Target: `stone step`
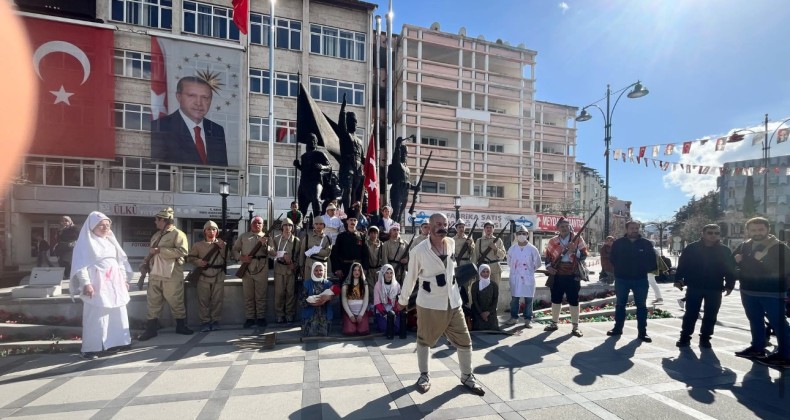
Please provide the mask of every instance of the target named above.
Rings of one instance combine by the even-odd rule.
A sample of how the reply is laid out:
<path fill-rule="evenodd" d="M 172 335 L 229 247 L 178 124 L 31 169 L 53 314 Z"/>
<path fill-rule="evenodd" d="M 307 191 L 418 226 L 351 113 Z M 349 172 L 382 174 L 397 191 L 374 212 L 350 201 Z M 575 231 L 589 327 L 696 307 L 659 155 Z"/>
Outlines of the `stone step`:
<path fill-rule="evenodd" d="M 54 337 L 63 338 L 70 338 L 82 335 L 82 326 L 62 326 L 34 324 L 4 323 L 0 325 L 0 335 L 13 338 L 15 337 L 48 338 Z"/>
<path fill-rule="evenodd" d="M 10 342 L 0 342 L 0 355 L 30 354 L 39 353 L 49 353 L 78 352 L 81 350 L 82 342 L 78 340 L 34 340 L 32 341 Z"/>
<path fill-rule="evenodd" d="M 587 312 L 580 312 L 580 319 L 592 318 L 596 317 L 605 316 L 614 316 L 615 309 L 606 309 L 608 310 L 603 310 Z M 544 321 L 550 319 L 550 314 L 546 313 L 542 313 L 540 314 L 534 314 L 536 321 Z M 626 315 L 635 314 L 637 309 L 636 307 L 626 307 Z M 570 319 L 570 314 L 560 314 L 559 319 Z M 647 309 L 650 311 L 650 308 Z"/>

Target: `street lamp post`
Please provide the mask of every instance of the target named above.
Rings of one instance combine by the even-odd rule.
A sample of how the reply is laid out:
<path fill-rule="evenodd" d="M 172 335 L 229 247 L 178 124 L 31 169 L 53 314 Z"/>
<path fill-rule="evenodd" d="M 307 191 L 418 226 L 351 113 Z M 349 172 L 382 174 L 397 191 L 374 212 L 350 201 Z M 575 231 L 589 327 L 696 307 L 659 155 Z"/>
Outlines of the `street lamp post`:
<path fill-rule="evenodd" d="M 455 218 L 456 224 L 460 218 L 461 197 L 459 196 L 455 196 L 454 198 Z"/>
<path fill-rule="evenodd" d="M 222 221 L 222 237 L 226 238 L 227 228 L 226 224 L 227 220 L 227 198 L 229 195 L 229 189 L 230 185 L 226 182 L 219 182 L 219 194 L 221 195 L 222 199 L 221 215 Z"/>
<path fill-rule="evenodd" d="M 254 211 L 254 203 L 248 203 L 247 209 L 249 217 L 248 218 L 248 230 L 251 225 L 252 220 Z"/>
<path fill-rule="evenodd" d="M 649 93 L 648 89 L 643 86 L 640 81 L 638 81 L 613 93 L 620 93 L 613 105 L 610 106 L 611 90 L 610 85 L 607 85 L 606 100 L 606 112 L 595 103 L 585 106 L 575 120 L 581 122 L 590 120 L 593 117 L 587 111 L 588 108 L 593 107 L 597 108 L 602 114 L 604 118 L 605 138 L 605 201 L 604 224 L 603 238 L 609 235 L 610 219 L 609 196 L 609 168 L 610 156 L 611 134 L 611 120 L 617 104 L 623 95 L 629 88 L 634 87 L 627 95 L 630 98 L 641 98 Z"/>
<path fill-rule="evenodd" d="M 664 221 L 659 221 L 657 222 L 650 222 L 644 225 L 646 226 L 651 225 L 656 226 L 659 230 L 659 243 L 660 255 L 663 256 L 663 238 L 665 230 L 672 226 L 672 223 Z"/>
<path fill-rule="evenodd" d="M 769 165 L 771 142 L 780 129 L 790 120 L 790 118 L 781 121 L 777 127 L 773 131 L 769 137 L 768 123 L 769 123 L 768 115 L 766 112 L 764 120 L 764 138 L 762 152 L 763 150 L 763 173 L 764 177 L 763 182 L 763 212 L 764 216 L 768 216 L 767 208 L 768 198 L 768 183 Z M 743 135 L 738 133 L 748 132 L 755 133 L 755 131 L 748 129 L 741 129 L 733 132 L 729 137 L 728 142 L 737 142 L 743 140 Z"/>

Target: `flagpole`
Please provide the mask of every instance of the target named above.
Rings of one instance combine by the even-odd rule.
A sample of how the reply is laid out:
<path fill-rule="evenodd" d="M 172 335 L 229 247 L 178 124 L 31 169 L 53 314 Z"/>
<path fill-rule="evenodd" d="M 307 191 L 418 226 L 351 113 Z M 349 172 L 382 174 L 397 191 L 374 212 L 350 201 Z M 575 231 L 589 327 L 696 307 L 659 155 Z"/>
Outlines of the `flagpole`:
<path fill-rule="evenodd" d="M 251 4 L 247 5 L 247 18 L 246 23 L 247 33 L 245 34 L 246 40 L 246 66 L 242 73 L 246 73 L 244 82 L 246 93 L 245 97 L 247 101 L 243 110 L 243 122 L 244 144 L 247 145 L 243 148 L 244 154 L 244 159 L 245 165 L 241 172 L 246 174 L 246 194 L 249 199 L 249 184 L 250 180 L 249 167 L 249 130 L 250 100 L 251 94 L 249 86 L 249 78 L 251 47 Z M 247 225 L 244 231 L 246 232 L 250 231 L 251 226 Z M 241 229 L 237 229 L 240 235 Z"/>
<path fill-rule="evenodd" d="M 275 93 L 274 82 L 275 77 L 274 64 L 275 28 L 275 0 L 269 0 L 270 4 L 269 46 L 269 93 L 268 116 L 269 131 L 268 164 L 268 190 L 269 200 L 271 204 L 269 217 L 270 227 L 273 220 L 274 205 L 273 202 L 275 183 L 274 182 L 275 175 L 274 164 L 274 143 L 275 139 L 274 120 L 274 97 Z"/>
<path fill-rule="evenodd" d="M 381 15 L 375 16 L 376 24 L 375 60 L 376 84 L 376 108 L 374 122 L 375 146 L 378 151 L 381 143 L 380 140 L 380 121 L 381 117 L 380 102 L 380 81 L 381 77 L 380 72 L 380 62 L 381 30 Z M 387 165 L 383 165 L 383 169 L 381 172 L 383 175 L 382 179 L 386 180 L 386 175 Z M 384 197 L 385 203 L 387 200 L 387 195 L 386 182 L 385 180 Z M 376 165 L 379 166 L 379 160 L 377 157 Z M 381 186 L 381 180 L 378 180 Z"/>
<path fill-rule="evenodd" d="M 392 143 L 394 136 L 392 119 L 393 115 L 393 65 L 392 61 L 393 55 L 392 35 L 393 27 L 393 17 L 392 0 L 389 0 L 389 10 L 387 14 L 387 68 L 386 72 L 387 76 L 387 85 L 386 118 L 387 124 L 386 141 L 387 165 L 392 163 L 393 144 Z M 389 202 L 389 188 L 387 187 L 386 201 Z"/>

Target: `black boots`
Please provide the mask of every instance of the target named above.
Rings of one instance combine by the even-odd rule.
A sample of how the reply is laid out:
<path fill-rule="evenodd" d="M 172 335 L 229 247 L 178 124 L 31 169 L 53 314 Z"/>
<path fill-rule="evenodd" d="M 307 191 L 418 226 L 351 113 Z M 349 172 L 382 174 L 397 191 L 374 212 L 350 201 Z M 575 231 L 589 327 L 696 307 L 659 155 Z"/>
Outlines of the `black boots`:
<path fill-rule="evenodd" d="M 176 319 L 176 328 L 175 332 L 178 334 L 187 335 L 191 335 L 194 331 L 188 328 L 186 325 L 185 319 Z"/>
<path fill-rule="evenodd" d="M 404 339 L 407 337 L 407 314 L 405 310 L 401 310 L 400 313 L 399 337 L 399 338 Z"/>
<path fill-rule="evenodd" d="M 158 335 L 157 331 L 158 329 L 158 319 L 149 319 L 146 324 L 146 329 L 138 338 L 139 341 L 146 341 Z"/>
<path fill-rule="evenodd" d="M 388 311 L 386 314 L 387 323 L 386 330 L 386 338 L 389 339 L 393 339 L 394 337 L 394 323 L 396 314 L 392 311 Z"/>

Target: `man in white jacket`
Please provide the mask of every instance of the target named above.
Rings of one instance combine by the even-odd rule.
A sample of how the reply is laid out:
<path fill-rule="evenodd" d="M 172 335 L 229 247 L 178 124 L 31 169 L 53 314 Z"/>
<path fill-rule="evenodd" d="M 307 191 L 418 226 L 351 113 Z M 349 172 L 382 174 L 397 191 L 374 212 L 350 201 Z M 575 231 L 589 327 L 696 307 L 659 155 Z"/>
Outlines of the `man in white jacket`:
<path fill-rule="evenodd" d="M 399 299 L 399 305 L 405 308 L 414 286 L 418 287 L 416 303 L 418 328 L 417 335 L 417 344 L 418 366 L 421 373 L 416 385 L 418 391 L 425 394 L 430 388 L 429 365 L 429 350 L 444 334 L 457 350 L 461 374 L 461 383 L 474 393 L 481 396 L 486 393 L 472 374 L 471 357 L 471 338 L 464 318 L 459 287 L 454 278 L 455 261 L 454 254 L 455 245 L 453 239 L 447 237 L 448 219 L 444 214 L 435 213 L 430 216 L 430 230 L 429 237 L 411 250 L 407 272 Z"/>

